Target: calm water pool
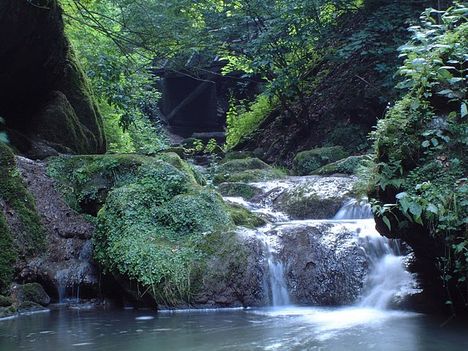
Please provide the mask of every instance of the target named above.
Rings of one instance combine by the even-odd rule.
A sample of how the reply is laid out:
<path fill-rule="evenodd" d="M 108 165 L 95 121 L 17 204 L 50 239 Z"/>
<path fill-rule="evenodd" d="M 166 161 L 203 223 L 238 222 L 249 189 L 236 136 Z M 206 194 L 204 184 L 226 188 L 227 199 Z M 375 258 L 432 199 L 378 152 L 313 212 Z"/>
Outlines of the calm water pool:
<path fill-rule="evenodd" d="M 57 350 L 164 351 L 251 350 L 307 350 L 360 351 L 364 350 L 413 351 L 464 351 L 468 350 L 468 327 L 464 325 L 451 325 L 443 327 L 433 319 L 424 315 L 397 311 L 393 312 L 358 308 L 346 308 L 338 309 L 285 307 L 287 308 L 195 312 L 191 311 L 178 313 L 124 310 L 101 311 L 95 310 L 70 310 L 64 309 L 24 316 L 16 319 L 0 321 L 0 351 L 31 350 Z"/>

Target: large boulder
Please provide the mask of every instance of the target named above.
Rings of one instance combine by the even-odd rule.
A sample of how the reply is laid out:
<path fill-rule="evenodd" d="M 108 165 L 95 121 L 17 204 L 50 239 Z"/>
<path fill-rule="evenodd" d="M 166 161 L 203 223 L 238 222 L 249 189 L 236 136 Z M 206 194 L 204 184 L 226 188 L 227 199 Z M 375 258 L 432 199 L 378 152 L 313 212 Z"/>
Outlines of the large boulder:
<path fill-rule="evenodd" d="M 13 145 L 22 152 L 36 158 L 42 158 L 58 152 L 93 153 L 103 153 L 107 149 L 100 113 L 84 74 L 65 35 L 61 8 L 56 0 L 43 1 L 43 6 L 38 6 L 39 2 L 10 0 L 5 0 L 0 3 L 0 31 L 2 35 L 2 44 L 0 49 L 0 115 L 4 118 L 9 136 Z"/>
<path fill-rule="evenodd" d="M 272 207 L 277 210 L 286 214 L 292 219 L 330 219 L 336 214 L 346 200 L 352 197 L 353 187 L 357 179 L 354 177 L 332 177 L 310 176 L 291 183 L 283 189 L 274 189 L 270 192 L 279 194 L 272 199 Z"/>
<path fill-rule="evenodd" d="M 37 283 L 29 283 L 27 284 L 14 284 L 11 288 L 11 293 L 12 297 L 16 304 L 20 305 L 25 302 L 32 302 L 44 306 L 50 305 L 51 300 L 50 298 L 41 285 Z"/>
<path fill-rule="evenodd" d="M 342 305 L 354 303 L 361 294 L 364 282 L 369 270 L 369 263 L 365 253 L 356 239 L 356 233 L 351 230 L 344 225 L 336 224 L 314 223 L 316 224 L 285 224 L 277 227 L 267 234 L 278 236 L 280 240 L 278 255 L 285 264 L 285 277 L 293 303 L 312 305 Z"/>

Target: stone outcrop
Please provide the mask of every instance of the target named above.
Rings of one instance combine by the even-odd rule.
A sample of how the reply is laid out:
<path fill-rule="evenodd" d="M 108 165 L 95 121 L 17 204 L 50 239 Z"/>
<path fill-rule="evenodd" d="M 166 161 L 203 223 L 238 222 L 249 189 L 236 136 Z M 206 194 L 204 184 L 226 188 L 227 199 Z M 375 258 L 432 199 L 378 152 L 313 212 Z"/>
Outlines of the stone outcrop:
<path fill-rule="evenodd" d="M 62 18 L 62 11 L 56 0 L 30 1 L 5 0 L 0 3 L 0 33 L 2 33 L 0 52 L 0 115 L 5 121 L 5 126 L 11 142 L 20 152 L 33 158 L 41 158 L 61 152 L 68 153 L 101 153 L 106 151 L 106 143 L 100 113 L 84 74 L 64 33 L 64 24 Z"/>

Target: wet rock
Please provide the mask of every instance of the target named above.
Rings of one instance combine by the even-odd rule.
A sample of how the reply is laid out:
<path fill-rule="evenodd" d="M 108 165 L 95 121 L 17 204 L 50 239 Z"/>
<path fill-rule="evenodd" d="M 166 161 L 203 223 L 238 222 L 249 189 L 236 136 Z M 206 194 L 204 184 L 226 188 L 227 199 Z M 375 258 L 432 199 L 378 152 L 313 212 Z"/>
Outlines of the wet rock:
<path fill-rule="evenodd" d="M 41 305 L 31 301 L 26 301 L 22 303 L 17 307 L 16 312 L 21 314 L 24 313 L 29 313 L 36 312 L 47 311 L 47 309 L 42 306 Z"/>
<path fill-rule="evenodd" d="M 95 297 L 98 293 L 98 270 L 92 259 L 92 243 L 90 239 L 94 233 L 94 225 L 82 215 L 71 209 L 57 190 L 55 181 L 47 175 L 46 166 L 43 162 L 37 162 L 21 157 L 17 157 L 18 168 L 28 188 L 35 200 L 37 210 L 46 233 L 46 249 L 42 252 L 18 263 L 18 270 L 17 279 L 23 282 L 39 282 L 48 294 L 55 300 L 72 293 L 76 297 L 76 290 L 80 287 L 86 287 L 81 290 L 87 291 L 88 297 Z M 33 299 L 30 301 L 39 302 Z"/>
<path fill-rule="evenodd" d="M 265 304 L 267 300 L 266 296 L 267 292 L 263 289 L 263 284 L 266 268 L 263 262 L 262 244 L 252 236 L 241 233 L 232 234 L 224 234 L 222 242 L 217 240 L 219 239 L 213 236 L 212 240 L 218 243 L 217 251 L 206 263 L 200 280 L 202 283 L 193 301 L 194 307 L 235 307 L 260 306 Z"/>
<path fill-rule="evenodd" d="M 216 169 L 213 179 L 213 183 L 218 184 L 225 182 L 247 182 L 264 181 L 283 178 L 285 175 L 282 171 L 274 168 L 257 158 L 243 158 L 241 159 L 233 159 L 220 164 Z"/>
<path fill-rule="evenodd" d="M 267 193 L 265 197 L 270 197 L 271 206 L 277 211 L 285 213 L 292 219 L 329 219 L 334 216 L 346 200 L 348 200 L 352 195 L 353 186 L 357 178 L 353 177 L 330 177 L 310 176 L 297 178 L 294 177 L 288 178 L 289 182 L 285 182 Z"/>
<path fill-rule="evenodd" d="M 330 174 L 355 174 L 362 165 L 364 165 L 367 160 L 371 159 L 371 155 L 363 155 L 361 156 L 351 156 L 347 158 L 330 163 L 320 168 L 313 172 L 315 174 L 325 175 Z"/>
<path fill-rule="evenodd" d="M 37 283 L 30 283 L 21 285 L 19 284 L 14 284 L 11 288 L 11 295 L 13 300 L 15 304 L 20 305 L 27 301 L 41 305 L 46 306 L 50 304 L 51 300 L 49 296 L 41 285 Z"/>
<path fill-rule="evenodd" d="M 364 252 L 356 240 L 356 233 L 341 224 L 322 223 L 318 222 L 306 224 L 289 224 L 277 227 L 268 235 L 277 235 L 280 239 L 280 246 L 278 255 L 285 264 L 285 276 L 293 302 L 300 304 L 327 305 L 341 305 L 354 303 L 360 295 L 369 267 L 369 263 Z"/>

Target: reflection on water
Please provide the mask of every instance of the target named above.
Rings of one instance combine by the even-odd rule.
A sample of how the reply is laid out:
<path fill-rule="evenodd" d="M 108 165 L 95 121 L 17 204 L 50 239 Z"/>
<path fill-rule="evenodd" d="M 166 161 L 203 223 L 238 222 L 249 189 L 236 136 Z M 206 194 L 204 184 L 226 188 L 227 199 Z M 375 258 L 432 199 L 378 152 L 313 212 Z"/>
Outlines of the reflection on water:
<path fill-rule="evenodd" d="M 356 350 L 409 351 L 429 350 L 468 351 L 468 335 L 466 326 L 440 327 L 437 322 L 424 315 L 395 311 L 384 311 L 354 307 L 350 308 L 311 308 L 285 307 L 284 308 L 254 309 L 210 312 L 154 313 L 150 311 L 82 311 L 59 310 L 44 314 L 37 314 L 0 322 L 0 351 L 33 350 L 38 351 L 73 350 L 152 351 L 156 350 L 193 351 L 222 350 L 280 350 L 290 351 L 315 350 L 352 351 Z"/>

